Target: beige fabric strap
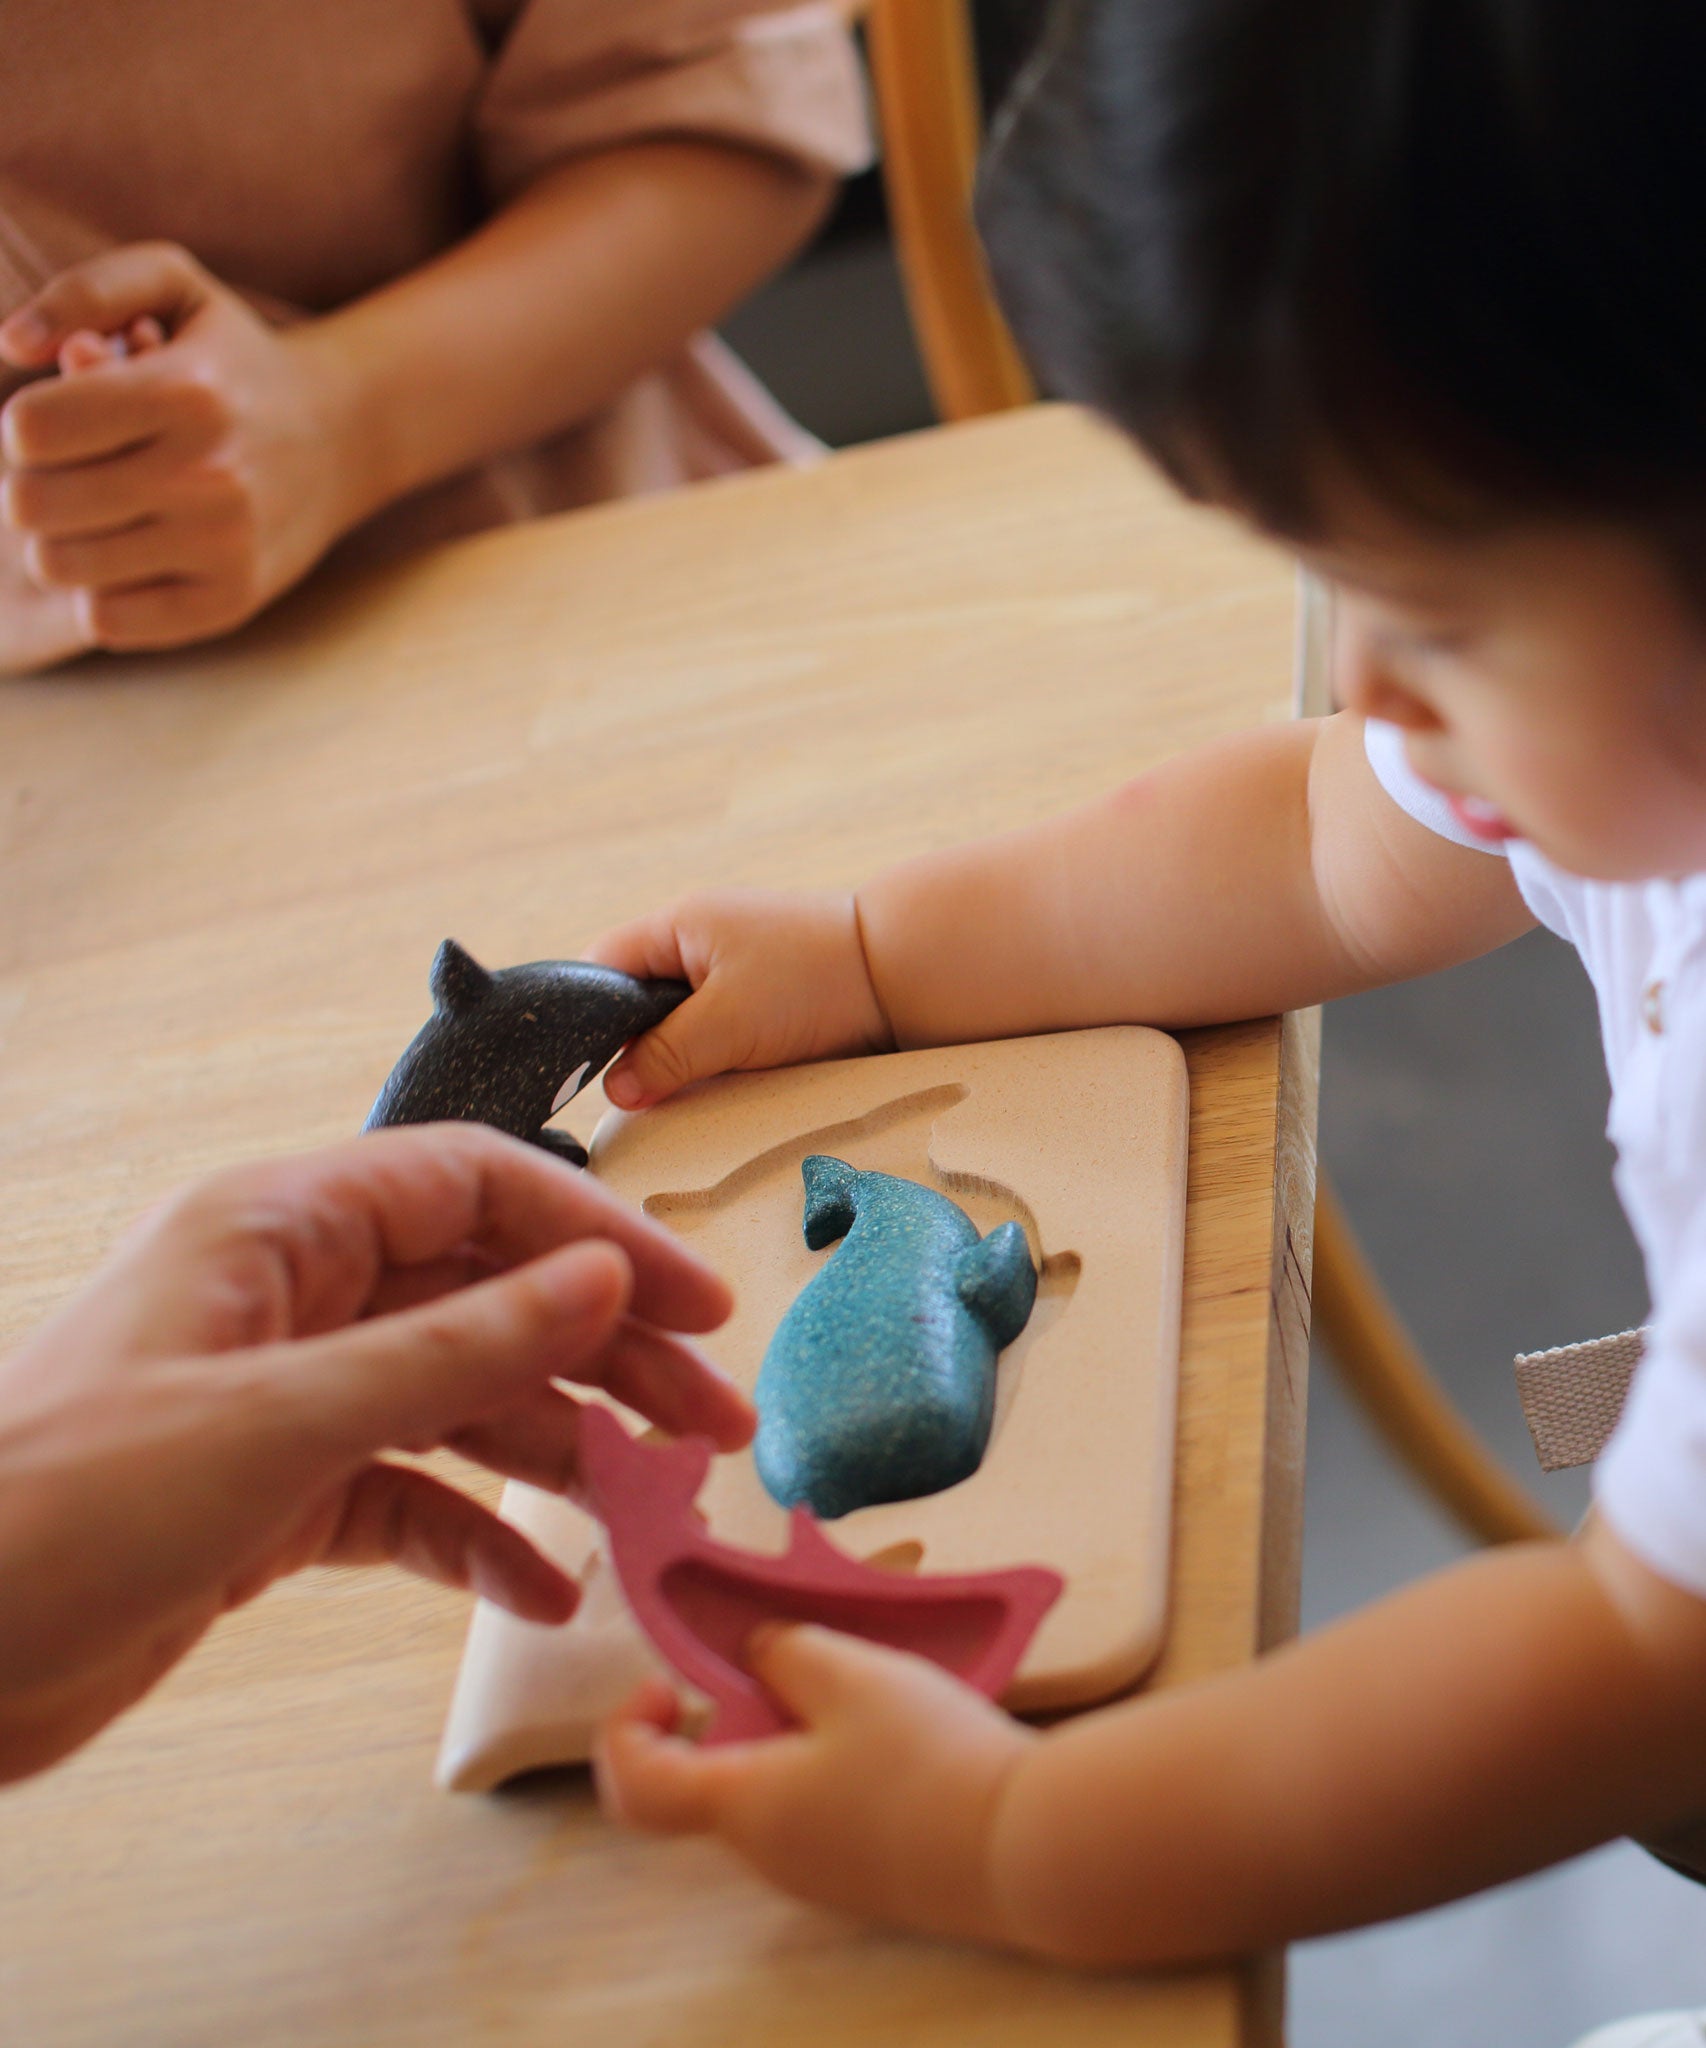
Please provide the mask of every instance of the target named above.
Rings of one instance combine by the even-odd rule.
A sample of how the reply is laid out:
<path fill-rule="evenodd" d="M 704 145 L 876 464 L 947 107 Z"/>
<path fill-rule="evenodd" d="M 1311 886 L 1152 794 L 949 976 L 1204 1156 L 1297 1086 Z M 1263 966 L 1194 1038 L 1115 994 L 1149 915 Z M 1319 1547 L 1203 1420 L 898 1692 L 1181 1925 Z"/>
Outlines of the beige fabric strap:
<path fill-rule="evenodd" d="M 1645 1329 L 1634 1329 L 1599 1339 L 1516 1356 L 1515 1369 L 1519 1397 L 1542 1469 L 1549 1472 L 1588 1464 L 1597 1457 L 1619 1420 L 1633 1374 L 1645 1348 Z"/>

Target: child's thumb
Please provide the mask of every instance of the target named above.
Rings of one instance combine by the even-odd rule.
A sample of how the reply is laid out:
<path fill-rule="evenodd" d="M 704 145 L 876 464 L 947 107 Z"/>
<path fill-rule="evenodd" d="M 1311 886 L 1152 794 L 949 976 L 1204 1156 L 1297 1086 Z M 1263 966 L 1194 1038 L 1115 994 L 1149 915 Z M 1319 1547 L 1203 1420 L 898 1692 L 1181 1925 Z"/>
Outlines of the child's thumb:
<path fill-rule="evenodd" d="M 756 1630 L 746 1646 L 746 1661 L 749 1668 L 782 1707 L 803 1726 L 816 1726 L 831 1718 L 863 1682 L 882 1673 L 890 1661 L 904 1654 L 821 1625 L 770 1623 Z"/>
<path fill-rule="evenodd" d="M 516 1401 L 555 1378 L 577 1378 L 594 1362 L 617 1330 L 632 1291 L 632 1267 L 624 1251 L 606 1240 L 587 1240 L 408 1311 L 366 1320 L 324 1337 L 276 1347 L 279 1371 L 289 1377 L 287 1406 L 303 1419 L 306 1439 L 360 1460 L 387 1448 L 422 1449 Z"/>
<path fill-rule="evenodd" d="M 737 1010 L 707 985 L 688 998 L 656 1027 L 631 1043 L 603 1077 L 606 1098 L 621 1109 L 640 1109 L 661 1102 L 690 1083 L 745 1065 L 752 1032 L 741 1023 Z"/>

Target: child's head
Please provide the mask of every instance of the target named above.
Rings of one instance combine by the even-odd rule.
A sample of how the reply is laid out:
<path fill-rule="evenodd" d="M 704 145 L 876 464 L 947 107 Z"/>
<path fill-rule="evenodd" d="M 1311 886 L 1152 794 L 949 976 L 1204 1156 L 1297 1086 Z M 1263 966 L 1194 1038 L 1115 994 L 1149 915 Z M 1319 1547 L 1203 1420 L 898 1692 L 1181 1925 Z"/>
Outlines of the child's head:
<path fill-rule="evenodd" d="M 1410 724 L 1416 765 L 1448 786 L 1488 798 L 1560 861 L 1607 875 L 1706 866 L 1706 25 L 1698 0 L 1065 0 L 998 134 L 980 211 L 1004 303 L 1046 386 L 1111 416 L 1192 495 L 1224 503 L 1293 544 L 1345 591 L 1351 700 Z M 1634 821 L 1605 836 L 1578 770 L 1616 780 L 1619 818 L 1635 793 L 1606 747 L 1646 790 Z"/>

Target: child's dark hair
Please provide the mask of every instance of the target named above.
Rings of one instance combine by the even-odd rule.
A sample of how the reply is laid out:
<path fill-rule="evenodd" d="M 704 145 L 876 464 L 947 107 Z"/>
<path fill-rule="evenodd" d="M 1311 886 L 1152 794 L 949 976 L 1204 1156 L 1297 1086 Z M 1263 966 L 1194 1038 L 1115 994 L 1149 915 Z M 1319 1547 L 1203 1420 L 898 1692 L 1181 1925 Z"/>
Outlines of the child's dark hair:
<path fill-rule="evenodd" d="M 1046 389 L 1094 406 L 1135 437 L 1190 494 L 1232 503 L 1271 530 L 1304 541 L 1326 535 L 1323 485 L 1342 475 L 1393 510 L 1454 526 L 1533 515 L 1629 519 L 1676 535 L 1706 512 L 1706 7 L 1701 0 L 1063 0 L 996 131 L 978 210 L 1003 303 Z"/>

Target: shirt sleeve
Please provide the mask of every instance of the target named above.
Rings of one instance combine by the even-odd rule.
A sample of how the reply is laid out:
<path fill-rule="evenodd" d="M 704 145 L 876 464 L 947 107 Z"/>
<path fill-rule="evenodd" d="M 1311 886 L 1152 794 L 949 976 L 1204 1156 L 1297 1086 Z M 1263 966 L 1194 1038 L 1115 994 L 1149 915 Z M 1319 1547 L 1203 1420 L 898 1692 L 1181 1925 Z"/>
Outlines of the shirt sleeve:
<path fill-rule="evenodd" d="M 1406 813 L 1435 834 L 1454 843 L 1483 853 L 1502 855 L 1503 844 L 1477 837 L 1461 824 L 1443 794 L 1424 781 L 1411 768 L 1404 750 L 1402 728 L 1385 721 L 1370 719 L 1365 722 L 1365 749 L 1369 763 L 1382 787 Z"/>
<path fill-rule="evenodd" d="M 1706 1216 L 1695 1219 L 1693 1255 L 1678 1261 L 1679 1282 L 1656 1303 L 1644 1350 L 1622 1416 L 1595 1469 L 1592 1481 L 1596 1505 L 1620 1538 L 1658 1574 L 1690 1592 L 1706 1599 Z"/>
<path fill-rule="evenodd" d="M 474 112 L 473 146 L 485 196 L 502 204 L 558 160 L 634 140 L 670 137 L 719 140 L 778 155 L 809 169 L 842 177 L 865 166 L 872 154 L 864 84 L 844 5 L 832 0 L 529 0 L 514 9 L 496 45 L 487 79 Z"/>

